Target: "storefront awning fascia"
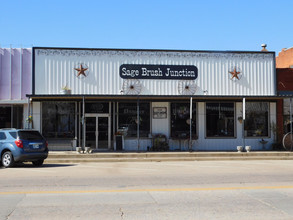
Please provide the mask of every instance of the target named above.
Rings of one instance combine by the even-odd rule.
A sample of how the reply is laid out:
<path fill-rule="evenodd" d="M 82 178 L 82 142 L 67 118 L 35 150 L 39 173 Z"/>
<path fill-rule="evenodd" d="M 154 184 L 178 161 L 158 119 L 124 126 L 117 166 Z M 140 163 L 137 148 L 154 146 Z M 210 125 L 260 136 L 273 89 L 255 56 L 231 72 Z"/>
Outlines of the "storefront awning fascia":
<path fill-rule="evenodd" d="M 0 105 L 3 104 L 11 104 L 9 105 L 14 104 L 27 104 L 28 102 L 27 98 L 26 100 L 0 100 Z"/>
<path fill-rule="evenodd" d="M 58 100 L 71 101 L 82 101 L 84 96 L 86 100 L 121 101 L 137 100 L 138 97 L 140 100 L 153 101 L 157 101 L 180 100 L 188 100 L 192 97 L 194 102 L 203 101 L 222 100 L 226 100 L 237 101 L 242 102 L 242 99 L 245 98 L 248 100 L 263 100 L 276 101 L 285 98 L 284 96 L 227 96 L 213 96 L 209 95 L 209 96 L 205 95 L 197 96 L 196 95 L 192 96 L 185 95 L 185 96 L 179 95 L 181 96 L 172 96 L 164 95 L 160 96 L 140 95 L 139 96 L 135 95 L 76 95 L 70 94 L 72 95 L 26 95 L 33 101 L 54 101 Z"/>
<path fill-rule="evenodd" d="M 293 91 L 279 91 L 278 93 L 278 97 L 279 96 L 283 98 L 288 98 L 293 97 Z"/>

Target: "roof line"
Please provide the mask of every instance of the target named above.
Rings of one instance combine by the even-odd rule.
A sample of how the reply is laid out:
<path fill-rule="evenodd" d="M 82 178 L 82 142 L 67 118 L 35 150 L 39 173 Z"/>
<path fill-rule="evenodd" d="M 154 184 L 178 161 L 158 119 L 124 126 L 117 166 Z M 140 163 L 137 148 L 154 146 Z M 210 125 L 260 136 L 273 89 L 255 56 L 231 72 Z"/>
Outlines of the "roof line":
<path fill-rule="evenodd" d="M 116 48 L 118 49 L 112 48 L 79 48 L 61 47 L 33 47 L 33 49 L 46 49 L 65 50 L 96 50 L 115 51 L 137 51 L 156 52 L 196 52 L 215 53 L 261 53 L 259 54 L 266 53 L 270 53 L 275 54 L 275 52 L 273 51 L 233 51 L 225 50 L 227 51 L 215 50 L 184 50 L 166 49 L 128 49 Z"/>

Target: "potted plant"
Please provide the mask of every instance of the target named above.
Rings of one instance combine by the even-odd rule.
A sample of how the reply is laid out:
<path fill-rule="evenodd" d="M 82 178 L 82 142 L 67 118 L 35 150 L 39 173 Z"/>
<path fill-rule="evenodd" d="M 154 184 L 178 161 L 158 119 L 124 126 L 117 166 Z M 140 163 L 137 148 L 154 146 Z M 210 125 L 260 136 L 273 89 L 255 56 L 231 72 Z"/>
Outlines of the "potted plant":
<path fill-rule="evenodd" d="M 239 145 L 238 147 L 237 145 L 237 149 L 238 153 L 241 153 L 243 150 L 243 146 Z"/>
<path fill-rule="evenodd" d="M 32 123 L 33 119 L 31 115 L 30 115 L 26 118 L 26 122 L 31 123 Z"/>
<path fill-rule="evenodd" d="M 71 94 L 71 89 L 66 85 L 61 88 L 61 93 L 64 94 Z"/>

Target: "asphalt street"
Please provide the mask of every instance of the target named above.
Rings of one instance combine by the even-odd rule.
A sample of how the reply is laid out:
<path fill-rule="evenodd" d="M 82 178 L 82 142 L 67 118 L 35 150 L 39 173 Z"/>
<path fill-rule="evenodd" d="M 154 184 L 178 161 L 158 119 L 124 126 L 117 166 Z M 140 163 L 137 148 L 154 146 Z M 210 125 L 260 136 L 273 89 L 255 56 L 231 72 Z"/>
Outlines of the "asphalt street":
<path fill-rule="evenodd" d="M 22 164 L 10 169 L 0 168 L 0 219 L 80 219 L 230 219 L 293 219 L 293 161 L 206 161 L 184 162 L 145 162 L 58 164 L 47 164 L 37 169 L 30 164 Z"/>

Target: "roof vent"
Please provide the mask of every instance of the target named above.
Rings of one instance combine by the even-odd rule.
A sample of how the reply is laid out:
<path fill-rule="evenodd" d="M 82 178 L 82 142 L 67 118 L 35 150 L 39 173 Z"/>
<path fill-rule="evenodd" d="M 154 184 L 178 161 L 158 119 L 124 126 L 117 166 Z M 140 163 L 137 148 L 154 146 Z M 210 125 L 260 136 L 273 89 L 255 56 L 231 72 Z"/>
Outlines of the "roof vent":
<path fill-rule="evenodd" d="M 266 49 L 267 45 L 268 44 L 261 44 L 262 50 L 260 50 L 264 52 L 269 51 Z"/>

